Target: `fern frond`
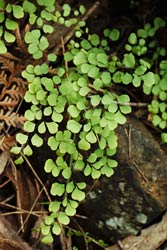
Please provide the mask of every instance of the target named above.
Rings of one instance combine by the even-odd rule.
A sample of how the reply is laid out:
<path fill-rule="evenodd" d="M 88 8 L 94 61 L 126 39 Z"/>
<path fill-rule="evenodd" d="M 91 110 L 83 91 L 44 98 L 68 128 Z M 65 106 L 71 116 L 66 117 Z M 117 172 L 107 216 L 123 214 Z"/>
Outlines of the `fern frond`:
<path fill-rule="evenodd" d="M 28 52 L 26 46 L 24 42 L 24 40 L 21 35 L 21 33 L 19 27 L 15 30 L 16 41 L 18 46 L 18 49 L 22 51 L 23 52 L 27 53 Z"/>
<path fill-rule="evenodd" d="M 2 85 L 2 82 L 5 86 L 8 85 L 7 77 L 7 73 L 6 75 L 5 71 L 2 71 L 0 74 L 0 81 Z"/>
<path fill-rule="evenodd" d="M 14 112 L 8 111 L 6 112 L 2 109 L 0 109 L 0 121 L 4 122 L 9 128 L 11 126 L 19 128 L 22 127 L 23 123 L 24 125 L 25 120 L 24 116 L 21 115 Z"/>
<path fill-rule="evenodd" d="M 0 81 L 2 85 L 0 87 L 0 106 L 3 106 L 6 110 L 7 108 L 11 109 L 11 107 L 16 107 L 16 106 L 24 95 L 26 91 L 27 87 L 27 82 L 22 79 L 23 78 L 12 76 L 12 73 L 8 78 L 4 71 L 2 71 L 0 75 Z"/>
<path fill-rule="evenodd" d="M 1 151 L 5 151 L 11 149 L 11 147 L 15 145 L 16 141 L 15 136 L 6 135 L 2 135 L 1 137 L 0 135 L 0 149 Z"/>
<path fill-rule="evenodd" d="M 0 56 L 0 64 L 2 64 L 1 69 L 6 70 L 12 73 L 13 74 L 15 70 L 14 62 L 11 60 L 7 58 L 3 57 Z"/>
<path fill-rule="evenodd" d="M 0 129 L 0 140 L 1 142 L 1 137 L 5 136 L 4 141 L 0 147 L 0 150 L 5 150 L 12 146 L 12 143 L 14 140 L 10 135 L 6 136 L 6 133 L 4 136 L 3 133 L 4 129 L 8 131 L 10 131 L 11 126 L 12 127 L 17 128 L 21 128 L 25 122 L 25 118 L 21 115 L 15 112 L 14 111 L 14 110 L 18 110 L 18 106 L 19 106 L 24 95 L 27 89 L 27 83 L 21 76 L 21 71 L 25 68 L 24 63 L 22 63 L 20 59 L 16 58 L 9 53 L 4 54 L 6 55 L 0 55 L 0 70 L 1 68 L 0 75 L 0 125 L 2 125 Z"/>
<path fill-rule="evenodd" d="M 18 99 L 14 99 L 9 96 L 5 96 L 4 100 L 0 101 L 0 106 L 4 108 L 5 109 L 10 109 L 16 107 L 20 100 Z"/>
<path fill-rule="evenodd" d="M 28 82 L 24 80 L 20 77 L 13 77 L 12 82 L 15 82 L 19 88 L 20 88 L 25 91 L 27 90 L 28 83 L 26 83 Z"/>
<path fill-rule="evenodd" d="M 2 57 L 5 58 L 18 62 L 22 61 L 21 60 L 21 59 L 13 55 L 9 52 L 8 52 L 4 54 L 2 54 L 0 55 L 1 59 Z"/>
<path fill-rule="evenodd" d="M 21 97 L 25 94 L 25 91 L 21 89 L 20 91 L 19 87 L 15 86 L 13 86 L 12 89 L 8 90 L 6 90 L 6 95 L 9 95 L 12 100 L 16 100 L 20 101 Z"/>

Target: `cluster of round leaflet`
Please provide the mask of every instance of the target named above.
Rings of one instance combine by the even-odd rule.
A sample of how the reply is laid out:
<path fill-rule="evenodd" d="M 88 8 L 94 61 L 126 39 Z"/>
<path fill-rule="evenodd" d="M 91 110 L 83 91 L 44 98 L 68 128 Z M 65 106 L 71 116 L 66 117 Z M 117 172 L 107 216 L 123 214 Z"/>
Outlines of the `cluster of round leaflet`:
<path fill-rule="evenodd" d="M 39 27 L 43 25 L 43 28 L 42 28 L 44 32 L 48 33 L 52 31 L 52 26 L 47 24 L 43 24 L 44 20 L 49 20 L 53 19 L 53 15 L 52 12 L 54 12 L 55 8 L 55 0 L 46 1 L 36 0 L 36 4 L 31 2 L 32 1 L 24 0 L 19 5 L 17 1 L 16 2 L 6 4 L 4 0 L 1 0 L 0 5 L 0 53 L 2 54 L 6 53 L 8 49 L 8 45 L 10 45 L 15 42 L 16 38 L 14 32 L 18 27 L 19 29 L 19 20 L 24 18 L 27 14 L 29 18 L 29 24 L 34 25 L 32 24 L 36 24 Z M 37 13 L 37 9 L 38 9 L 41 8 L 41 14 Z M 41 50 L 45 49 L 44 48 L 44 47 L 41 42 Z M 30 49 L 30 54 L 32 54 Z M 25 41 L 26 43 L 26 39 L 25 37 Z"/>
<path fill-rule="evenodd" d="M 88 34 L 87 39 L 82 37 L 81 42 L 71 41 L 64 55 L 65 66 L 58 66 L 57 55 L 52 53 L 47 55 L 47 63 L 36 65 L 28 65 L 21 75 L 29 82 L 24 101 L 31 104 L 30 109 L 26 110 L 25 115 L 24 133 L 18 133 L 16 139 L 20 145 L 12 148 L 12 152 L 20 155 L 15 162 L 20 165 L 24 160 L 24 156 L 32 156 L 34 147 L 41 147 L 47 143 L 49 149 L 55 152 L 56 159 L 47 159 L 44 166 L 45 173 L 53 175 L 55 181 L 51 184 L 50 192 L 54 200 L 49 203 L 49 214 L 41 225 L 41 229 L 43 236 L 43 242 L 50 244 L 53 240 L 53 234 L 57 235 L 61 233 L 62 226 L 70 224 L 70 217 L 75 215 L 80 202 L 85 199 L 85 190 L 87 183 L 74 180 L 75 172 L 80 171 L 83 175 L 98 179 L 102 175 L 109 177 L 113 175 L 117 162 L 114 158 L 117 146 L 117 137 L 115 133 L 115 129 L 126 122 L 126 115 L 131 112 L 130 99 L 127 94 L 116 94 L 113 90 L 113 85 L 120 84 L 126 85 L 131 84 L 135 87 L 142 86 L 144 94 L 155 94 L 164 103 L 166 99 L 165 70 L 163 62 L 161 68 L 161 78 L 151 71 L 157 58 L 165 55 L 165 50 L 159 47 L 151 60 L 144 58 L 149 49 L 155 48 L 156 44 L 151 40 L 147 47 L 147 38 L 152 38 L 157 30 L 165 24 L 160 18 L 154 20 L 154 26 L 145 25 L 144 29 L 140 29 L 135 33 L 131 33 L 125 46 L 126 51 L 120 59 L 117 55 L 110 55 L 110 45 L 119 39 L 120 33 L 117 29 L 106 29 L 101 40 L 97 34 Z M 43 57 L 43 52 L 49 48 L 49 43 L 46 34 L 53 32 L 53 28 L 48 22 L 53 21 L 70 26 L 76 23 L 76 18 L 66 19 L 71 13 L 71 8 L 66 4 L 62 7 L 63 14 L 54 10 L 54 1 L 47 1 L 37 0 L 37 5 L 42 7 L 39 17 L 36 13 L 36 5 L 27 0 L 24 0 L 21 8 L 14 5 L 8 7 L 15 16 L 17 11 L 21 17 L 23 10 L 29 13 L 29 21 L 31 25 L 36 24 L 36 28 L 27 32 L 24 38 L 30 54 L 35 60 Z M 75 34 L 78 39 L 82 36 L 81 28 L 85 23 L 80 21 Z M 155 109 L 164 113 L 162 118 L 166 120 L 166 107 L 163 103 Z M 75 17 L 84 13 L 85 9 L 81 6 L 78 11 L 73 12 Z M 49 65 L 55 65 L 54 71 L 50 70 Z M 150 105 L 150 111 L 157 115 Z M 0 8 L 4 8 L 2 0 Z M 9 28 L 9 21 L 5 27 Z"/>
<path fill-rule="evenodd" d="M 126 94 L 118 95 L 112 92 L 112 74 L 115 62 L 115 58 L 109 59 L 107 55 L 108 48 L 105 40 L 100 41 L 99 37 L 94 34 L 89 37 L 89 40 L 84 40 L 80 43 L 81 49 L 74 46 L 64 56 L 64 60 L 69 63 L 68 72 L 64 66 L 56 68 L 56 74 L 49 74 L 49 67 L 46 63 L 34 66 L 29 64 L 22 75 L 29 82 L 28 89 L 25 95 L 25 101 L 32 104 L 30 109 L 26 110 L 25 117 L 27 120 L 24 125 L 24 130 L 29 133 L 29 142 L 27 134 L 17 133 L 17 140 L 21 146 L 13 147 L 12 152 L 17 154 L 21 152 L 25 155 L 30 156 L 33 152 L 33 147 L 41 147 L 45 142 L 56 154 L 56 160 L 47 159 L 44 166 L 45 172 L 52 175 L 55 179 L 50 191 L 55 200 L 49 206 L 50 215 L 45 220 L 41 227 L 44 236 L 43 241 L 48 242 L 53 241 L 52 233 L 58 235 L 61 230 L 61 225 L 67 225 L 70 221 L 69 217 L 75 215 L 79 202 L 85 198 L 85 194 L 84 190 L 86 186 L 86 182 L 74 182 L 73 177 L 76 171 L 80 171 L 86 176 L 90 176 L 94 179 L 98 179 L 102 175 L 109 177 L 114 174 L 114 169 L 117 165 L 117 161 L 113 157 L 116 152 L 117 144 L 117 137 L 114 131 L 119 124 L 124 124 L 126 120 L 125 115 L 131 112 L 131 108 L 129 104 L 130 99 Z M 23 162 L 23 156 L 20 156 L 15 162 L 19 164 Z M 49 133 L 47 141 L 44 141 L 45 135 Z"/>
<path fill-rule="evenodd" d="M 166 130 L 167 124 L 167 108 L 166 104 L 167 96 L 167 62 L 166 60 L 162 60 L 160 63 L 159 68 L 159 74 L 156 74 L 156 81 L 152 89 L 152 92 L 154 96 L 154 98 L 148 106 L 148 109 L 151 115 L 151 118 L 150 118 L 152 122 L 155 127 L 159 127 L 162 130 L 161 137 L 162 142 L 165 143 L 167 142 L 167 134 L 165 130 Z"/>
<path fill-rule="evenodd" d="M 37 0 L 34 2 L 28 0 L 24 0 L 19 3 L 16 1 L 6 4 L 5 0 L 1 0 L 0 3 L 0 54 L 5 54 L 8 50 L 8 46 L 9 46 L 16 41 L 15 31 L 18 27 L 19 30 L 19 21 L 28 18 L 28 23 L 30 27 L 34 26 L 35 28 L 25 33 L 24 41 L 28 44 L 28 52 L 32 55 L 34 59 L 39 59 L 43 57 L 43 52 L 48 48 L 49 44 L 45 34 L 51 34 L 54 30 L 52 23 L 64 24 L 67 28 L 73 25 L 76 25 L 76 32 L 79 32 L 80 36 L 82 33 L 82 27 L 86 26 L 84 21 L 78 21 L 77 16 L 85 14 L 85 9 L 83 5 L 80 6 L 79 9 L 74 11 L 74 14 L 71 10 L 71 7 L 67 4 L 62 5 L 62 11 L 60 11 L 56 8 L 57 4 L 56 0 Z M 72 15 L 74 17 L 67 18 Z"/>

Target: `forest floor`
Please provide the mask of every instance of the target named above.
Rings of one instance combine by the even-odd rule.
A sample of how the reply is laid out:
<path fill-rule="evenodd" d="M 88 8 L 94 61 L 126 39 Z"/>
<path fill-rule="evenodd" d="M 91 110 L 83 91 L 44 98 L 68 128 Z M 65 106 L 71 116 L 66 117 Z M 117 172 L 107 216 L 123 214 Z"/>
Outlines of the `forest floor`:
<path fill-rule="evenodd" d="M 62 235 L 60 239 L 57 236 L 57 243 L 50 245 L 45 245 L 40 242 L 42 236 L 37 232 L 31 228 L 38 228 L 46 211 L 41 211 L 41 206 L 39 202 L 37 206 L 33 201 L 39 198 L 42 192 L 40 189 L 39 179 L 32 180 L 32 169 L 27 171 L 20 168 L 16 169 L 15 165 L 12 165 L 13 161 L 9 162 L 7 168 L 5 162 L 9 157 L 9 153 L 3 153 L 0 157 L 0 163 L 2 162 L 0 169 L 2 173 L 0 176 L 0 209 L 1 213 L 0 218 L 0 250 L 75 250 L 95 250 L 99 249 L 114 250 L 167 250 L 167 217 L 164 211 L 161 218 L 148 228 L 144 228 L 139 236 L 130 236 L 113 243 L 113 245 L 105 247 L 100 246 L 99 242 L 92 238 L 92 244 L 88 245 L 77 245 L 73 246 L 73 238 L 76 244 L 83 244 L 83 241 L 75 241 L 75 237 L 67 237 Z M 125 39 L 131 33 L 148 22 L 153 22 L 153 19 L 158 16 L 167 20 L 167 11 L 163 1 L 153 0 L 155 1 L 147 0 L 139 1 L 101 0 L 97 2 L 90 0 L 77 1 L 73 0 L 59 0 L 59 4 L 69 3 L 73 8 L 77 8 L 80 4 L 84 4 L 87 9 L 91 9 L 91 14 L 87 17 L 87 22 L 90 32 L 96 33 L 101 37 L 105 28 L 117 28 L 123 32 Z M 160 130 L 154 128 L 147 119 L 148 115 L 145 107 L 133 112 L 147 128 L 156 139 L 160 142 Z M 129 87 L 125 90 L 134 100 L 143 103 L 147 100 L 144 94 Z M 161 45 L 167 49 L 167 32 L 160 33 L 161 38 Z M 118 47 L 114 47 L 110 49 L 113 53 Z M 167 152 L 166 146 L 163 146 L 163 150 Z M 42 212 L 36 213 L 33 214 L 33 210 Z M 62 244 L 66 240 L 66 248 Z M 26 107 L 22 106 L 23 112 Z M 149 245 L 144 245 L 148 241 Z M 35 210 L 32 204 L 35 204 Z M 3 171 L 5 167 L 5 172 Z"/>

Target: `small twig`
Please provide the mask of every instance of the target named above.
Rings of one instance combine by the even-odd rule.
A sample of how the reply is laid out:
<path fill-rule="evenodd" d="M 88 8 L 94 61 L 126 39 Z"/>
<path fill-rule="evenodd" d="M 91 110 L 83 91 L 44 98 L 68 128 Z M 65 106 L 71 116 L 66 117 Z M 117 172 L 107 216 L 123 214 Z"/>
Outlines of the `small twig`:
<path fill-rule="evenodd" d="M 0 185 L 0 189 L 7 185 L 11 180 L 8 179 L 8 180 L 3 183 Z"/>
<path fill-rule="evenodd" d="M 75 214 L 75 217 L 82 219 L 88 219 L 88 217 L 86 216 L 81 215 L 77 214 Z"/>
<path fill-rule="evenodd" d="M 99 5 L 99 3 L 97 0 L 87 11 L 84 16 L 80 18 L 76 24 L 69 29 L 68 29 L 66 33 L 63 37 L 64 41 L 64 44 L 66 44 L 73 36 L 75 32 L 75 29 L 79 22 L 82 21 L 86 21 L 89 17 L 96 9 Z M 60 49 L 62 45 L 60 42 L 59 44 L 55 44 L 57 45 L 53 48 L 53 53 L 57 54 Z"/>
<path fill-rule="evenodd" d="M 14 211 L 6 213 L 1 213 L 0 216 L 13 214 L 17 214 L 21 213 L 25 214 L 30 213 L 30 210 L 26 210 L 10 204 L 9 204 L 5 202 L 9 200 L 5 199 L 4 201 L 0 202 L 0 206 L 5 207 L 6 207 L 17 210 L 18 211 Z M 35 210 L 31 212 L 31 214 L 36 216 L 38 217 L 42 216 L 39 214 L 43 214 L 43 211 L 35 211 Z M 12 198 L 15 196 L 13 195 L 12 195 L 13 197 Z"/>
<path fill-rule="evenodd" d="M 44 189 L 44 187 L 42 187 L 42 188 L 38 194 L 31 207 L 31 209 L 30 209 L 28 214 L 23 223 L 23 225 L 25 225 L 29 218 L 32 213 L 33 215 L 33 210 L 36 205 L 38 200 L 42 193 Z M 20 233 L 21 229 L 22 228 L 20 228 L 17 233 L 18 235 Z M 42 212 L 43 214 L 43 211 Z"/>
<path fill-rule="evenodd" d="M 95 180 L 86 193 L 86 196 L 89 195 L 90 192 L 95 188 L 97 183 L 98 183 L 98 180 Z M 87 217 L 86 216 L 86 218 L 87 218 Z"/>
<path fill-rule="evenodd" d="M 140 107 L 147 107 L 148 105 L 148 103 L 139 103 L 131 102 L 125 103 L 127 102 L 122 102 L 112 101 L 112 103 L 114 103 L 124 106 Z"/>
<path fill-rule="evenodd" d="M 60 238 L 61 246 L 62 250 L 71 250 L 71 236 L 66 236 L 64 230 L 64 229 L 63 227 L 61 231 Z"/>
<path fill-rule="evenodd" d="M 74 223 L 75 223 L 81 232 L 82 232 L 85 244 L 86 250 L 89 250 L 88 244 L 86 239 L 86 235 L 83 229 L 75 219 L 73 218 Z"/>
<path fill-rule="evenodd" d="M 92 13 L 96 10 L 100 3 L 98 2 L 100 1 L 96 1 L 88 10 L 85 14 L 83 18 L 81 19 L 84 21 L 86 21 Z"/>
<path fill-rule="evenodd" d="M 148 103 L 134 102 L 121 102 L 113 100 L 111 100 L 111 103 L 124 106 L 139 107 L 147 107 L 148 105 Z M 96 91 L 96 90 L 92 84 L 89 84 L 89 86 L 91 89 Z M 99 89 L 98 91 L 102 93 L 106 92 L 105 91 L 104 89 Z M 91 97 L 91 96 L 92 95 L 88 96 Z"/>
<path fill-rule="evenodd" d="M 45 185 L 39 177 L 38 175 L 31 164 L 26 156 L 22 153 L 21 152 L 22 157 L 23 157 L 30 168 L 32 172 L 36 178 L 43 188 L 44 191 L 47 197 L 49 202 L 51 202 L 52 201 L 48 192 L 45 186 Z"/>
<path fill-rule="evenodd" d="M 133 165 L 137 171 L 141 176 L 146 183 L 150 182 L 149 181 L 144 174 L 140 169 L 135 162 L 134 160 L 132 163 Z"/>
<path fill-rule="evenodd" d="M 62 46 L 63 56 L 65 54 L 65 50 L 64 41 L 63 37 L 61 35 L 61 42 Z M 68 63 L 65 59 L 64 61 L 66 72 L 65 73 L 67 79 L 68 77 Z"/>
<path fill-rule="evenodd" d="M 15 211 L 3 213 L 0 214 L 0 216 L 6 216 L 14 214 L 20 214 L 18 215 L 23 214 L 28 214 L 31 212 L 29 211 L 25 211 L 27 210 L 23 211 L 25 210 L 21 211 Z M 34 211 L 33 213 L 32 211 L 30 215 L 33 215 L 37 217 L 41 217 L 41 215 L 43 212 L 42 210 L 40 214 L 39 211 L 37 215 L 37 211 Z M 17 233 L 18 235 L 18 232 Z"/>
<path fill-rule="evenodd" d="M 124 250 L 124 247 L 121 241 L 119 240 L 118 239 L 117 244 L 120 249 L 120 250 Z"/>
<path fill-rule="evenodd" d="M 136 163 L 132 158 L 132 150 L 131 143 L 132 137 L 131 139 L 132 133 L 132 125 L 130 124 L 128 132 L 126 129 L 125 132 L 126 130 L 126 135 L 128 138 L 128 156 L 130 163 L 134 166 L 136 170 L 141 176 L 145 182 L 148 182 L 148 180 L 145 176 L 144 174 L 137 165 Z"/>
<path fill-rule="evenodd" d="M 11 195 L 1 202 L 0 201 L 0 205 L 1 203 L 5 203 L 13 199 L 15 196 L 13 193 L 12 195 Z"/>
<path fill-rule="evenodd" d="M 18 205 L 20 208 L 21 210 L 21 201 L 20 194 L 18 186 L 17 172 L 16 167 L 13 161 L 11 161 L 12 165 L 11 163 L 14 173 L 14 178 L 15 182 L 16 186 L 15 184 L 17 195 L 17 199 Z M 24 232 L 23 218 L 23 214 L 19 214 L 21 226 L 21 231 Z"/>
<path fill-rule="evenodd" d="M 104 250 L 108 248 L 106 247 L 101 244 L 96 240 L 90 236 L 88 235 L 84 232 L 84 236 L 86 240 L 88 240 L 92 242 L 98 246 L 104 249 Z M 78 232 L 78 231 L 74 229 L 69 227 L 70 226 L 66 226 L 66 228 L 70 229 L 74 234 Z"/>
<path fill-rule="evenodd" d="M 132 156 L 131 151 L 131 137 L 132 131 L 131 133 L 132 127 L 132 126 L 130 123 L 128 134 L 128 153 L 130 161 L 131 159 L 131 154 Z"/>
<path fill-rule="evenodd" d="M 147 107 L 148 105 L 148 103 L 142 103 L 130 102 L 126 102 L 112 101 L 111 99 L 111 103 L 124 106 L 139 107 Z"/>

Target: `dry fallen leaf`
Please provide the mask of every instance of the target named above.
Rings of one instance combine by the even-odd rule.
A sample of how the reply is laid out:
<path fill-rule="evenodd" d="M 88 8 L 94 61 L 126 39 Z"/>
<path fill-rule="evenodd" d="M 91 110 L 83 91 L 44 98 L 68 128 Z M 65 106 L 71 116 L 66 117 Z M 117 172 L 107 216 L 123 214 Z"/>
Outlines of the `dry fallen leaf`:
<path fill-rule="evenodd" d="M 167 237 L 167 213 L 165 213 L 161 221 L 146 228 L 142 230 L 140 235 L 138 236 L 131 235 L 120 241 L 116 244 L 106 248 L 106 250 L 117 250 L 121 249 L 128 250 L 155 250 L 159 247 L 166 241 Z"/>
<path fill-rule="evenodd" d="M 9 158 L 9 154 L 10 155 L 8 151 L 5 151 L 1 153 L 0 156 L 0 176 L 4 171 L 6 166 Z"/>
<path fill-rule="evenodd" d="M 32 247 L 19 236 L 17 235 L 17 231 L 15 231 L 15 227 L 11 221 L 9 220 L 9 216 L 8 218 L 2 215 L 0 217 L 0 250 L 32 250 Z"/>

